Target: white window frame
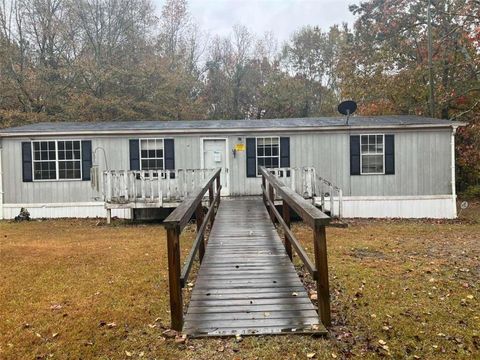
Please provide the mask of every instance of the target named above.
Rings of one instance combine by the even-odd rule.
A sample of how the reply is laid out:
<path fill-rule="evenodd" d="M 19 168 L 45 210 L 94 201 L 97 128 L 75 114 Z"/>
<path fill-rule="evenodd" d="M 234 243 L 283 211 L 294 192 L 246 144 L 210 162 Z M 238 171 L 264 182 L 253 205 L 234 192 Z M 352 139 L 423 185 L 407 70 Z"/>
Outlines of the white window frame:
<path fill-rule="evenodd" d="M 165 138 L 140 138 L 139 141 L 139 148 L 140 170 L 143 171 L 142 166 L 142 160 L 158 160 L 161 158 L 143 158 L 142 155 L 142 141 L 152 141 L 152 140 L 156 142 L 161 139 L 162 143 L 163 156 L 162 160 L 163 164 L 163 169 L 152 170 L 152 171 L 157 172 L 157 176 L 158 176 L 158 172 L 161 172 L 161 177 L 165 179 Z M 143 170 L 146 171 L 150 171 L 148 170 Z"/>
<path fill-rule="evenodd" d="M 258 139 L 265 139 L 269 138 L 270 139 L 274 139 L 274 138 L 278 139 L 278 168 L 280 168 L 281 160 L 281 149 L 280 136 L 258 136 L 256 137 L 255 138 L 255 153 L 256 173 L 256 177 L 260 177 L 262 176 L 258 174 L 258 157 L 259 159 L 258 152 Z M 260 156 L 260 158 L 272 158 L 276 156 L 267 156 L 263 155 L 265 156 Z"/>
<path fill-rule="evenodd" d="M 40 140 L 32 140 L 30 146 L 31 144 L 32 169 L 32 182 L 66 181 L 82 181 L 83 177 L 83 169 L 82 165 L 83 161 L 82 146 L 82 141 L 79 139 L 60 139 L 62 140 L 54 139 L 44 139 Z M 65 179 L 59 177 L 59 170 L 58 147 L 58 142 L 65 142 L 67 141 L 74 142 L 76 141 L 80 143 L 80 160 L 59 160 L 62 161 L 80 161 L 80 178 Z M 56 179 L 35 179 L 35 166 L 34 168 L 36 162 L 52 162 L 52 160 L 35 160 L 35 156 L 34 143 L 41 143 L 44 142 L 55 142 L 55 152 L 56 156 L 55 160 Z"/>
<path fill-rule="evenodd" d="M 384 175 L 385 173 L 385 134 L 380 134 L 377 133 L 373 134 L 360 134 L 360 174 L 363 175 Z M 365 153 L 365 155 L 362 151 L 362 136 L 382 136 L 382 153 Z M 363 157 L 364 155 L 368 156 L 369 155 L 382 155 L 383 163 L 382 170 L 384 171 L 380 172 L 363 172 Z"/>

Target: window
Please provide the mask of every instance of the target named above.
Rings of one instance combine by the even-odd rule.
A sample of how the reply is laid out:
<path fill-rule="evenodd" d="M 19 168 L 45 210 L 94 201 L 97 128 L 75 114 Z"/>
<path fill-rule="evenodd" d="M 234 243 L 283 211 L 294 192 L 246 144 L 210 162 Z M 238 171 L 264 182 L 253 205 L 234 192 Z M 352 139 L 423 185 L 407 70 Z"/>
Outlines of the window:
<path fill-rule="evenodd" d="M 80 141 L 58 141 L 58 159 L 59 179 L 81 179 L 81 154 Z"/>
<path fill-rule="evenodd" d="M 34 180 L 57 180 L 56 161 L 56 141 L 42 141 L 40 142 L 33 142 L 33 162 Z"/>
<path fill-rule="evenodd" d="M 380 135 L 361 135 L 360 139 L 361 153 L 361 174 L 384 174 L 384 135 Z"/>
<path fill-rule="evenodd" d="M 140 139 L 140 170 L 164 170 L 164 144 L 163 139 Z"/>
<path fill-rule="evenodd" d="M 33 158 L 33 180 L 62 180 L 67 179 L 74 180 L 78 180 L 82 178 L 81 169 L 81 142 L 69 140 L 67 141 L 36 141 L 32 142 Z"/>
<path fill-rule="evenodd" d="M 257 174 L 260 175 L 259 169 L 261 165 L 267 168 L 279 168 L 280 160 L 280 141 L 279 137 L 256 137 L 256 147 L 257 169 Z"/>

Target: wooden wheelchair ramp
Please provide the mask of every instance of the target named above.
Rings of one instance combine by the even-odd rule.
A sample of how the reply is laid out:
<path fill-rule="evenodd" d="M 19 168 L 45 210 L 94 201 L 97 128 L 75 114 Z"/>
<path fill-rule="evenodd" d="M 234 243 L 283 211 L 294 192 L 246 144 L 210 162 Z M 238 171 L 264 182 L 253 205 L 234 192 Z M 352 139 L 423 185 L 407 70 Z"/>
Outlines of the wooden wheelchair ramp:
<path fill-rule="evenodd" d="M 203 260 L 201 264 L 186 315 L 183 331 L 190 336 L 229 336 L 238 334 L 245 335 L 304 333 L 326 334 L 326 330 L 319 319 L 317 312 L 300 280 L 279 236 L 260 197 L 252 199 L 239 198 L 227 200 L 221 202 L 211 231 Z"/>

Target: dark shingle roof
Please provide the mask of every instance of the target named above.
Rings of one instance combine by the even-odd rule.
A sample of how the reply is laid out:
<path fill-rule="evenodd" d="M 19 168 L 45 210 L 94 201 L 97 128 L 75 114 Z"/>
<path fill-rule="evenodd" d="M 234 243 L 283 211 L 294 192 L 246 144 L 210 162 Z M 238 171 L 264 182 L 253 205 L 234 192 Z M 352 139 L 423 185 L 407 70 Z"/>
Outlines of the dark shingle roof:
<path fill-rule="evenodd" d="M 380 128 L 385 127 L 406 127 L 410 126 L 425 127 L 435 126 L 444 127 L 463 124 L 446 120 L 416 116 L 402 115 L 395 116 L 354 116 L 350 118 L 348 127 L 346 126 L 344 117 L 294 118 L 284 119 L 240 120 L 203 120 L 181 121 L 123 121 L 101 122 L 56 122 L 40 123 L 4 129 L 0 129 L 0 135 L 20 136 L 24 134 L 31 134 L 60 133 L 64 134 L 73 133 L 93 133 L 140 132 L 144 131 L 148 132 L 163 131 L 173 132 L 177 131 L 182 132 L 214 131 L 218 132 L 223 130 L 230 131 L 237 129 L 242 130 L 268 129 L 272 130 L 307 129 L 337 128 L 342 129 L 364 127 Z"/>

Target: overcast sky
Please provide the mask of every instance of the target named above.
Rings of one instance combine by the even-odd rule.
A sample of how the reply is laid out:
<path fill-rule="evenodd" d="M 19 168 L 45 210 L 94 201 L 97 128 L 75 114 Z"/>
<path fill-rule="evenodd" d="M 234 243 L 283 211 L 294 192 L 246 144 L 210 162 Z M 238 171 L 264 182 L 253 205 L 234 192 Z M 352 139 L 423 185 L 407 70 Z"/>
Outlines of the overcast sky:
<path fill-rule="evenodd" d="M 203 30 L 208 32 L 212 35 L 226 35 L 230 32 L 234 24 L 246 25 L 250 30 L 257 34 L 262 34 L 271 30 L 280 41 L 287 40 L 294 31 L 305 25 L 319 26 L 325 31 L 332 25 L 344 22 L 353 23 L 353 16 L 348 10 L 348 5 L 359 1 L 357 0 L 189 0 L 190 13 Z M 153 0 L 159 14 L 165 0 Z"/>

